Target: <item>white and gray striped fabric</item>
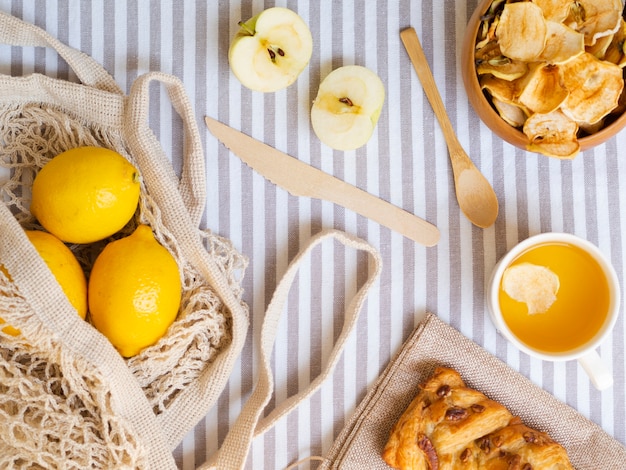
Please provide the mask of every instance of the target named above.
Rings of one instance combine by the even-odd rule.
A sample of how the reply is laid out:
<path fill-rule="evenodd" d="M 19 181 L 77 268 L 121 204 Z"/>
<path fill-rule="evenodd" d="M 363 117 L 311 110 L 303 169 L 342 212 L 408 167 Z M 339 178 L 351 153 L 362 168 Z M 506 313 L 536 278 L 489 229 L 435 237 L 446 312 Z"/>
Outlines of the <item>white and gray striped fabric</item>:
<path fill-rule="evenodd" d="M 181 77 L 193 102 L 207 157 L 208 195 L 204 226 L 230 239 L 250 260 L 244 279 L 245 299 L 251 310 L 251 326 L 246 347 L 218 404 L 174 452 L 180 469 L 194 469 L 216 450 L 253 386 L 256 368 L 255 344 L 266 307 L 277 282 L 290 261 L 311 236 L 325 228 L 338 228 L 366 239 L 380 251 L 384 264 L 380 281 L 371 292 L 354 333 L 332 378 L 310 399 L 252 445 L 247 468 L 279 470 L 304 457 L 324 454 L 363 395 L 426 312 L 430 311 L 602 427 L 624 445 L 626 441 L 626 365 L 624 358 L 626 330 L 622 310 L 612 337 L 598 351 L 614 373 L 615 386 L 603 392 L 596 391 L 576 362 L 553 364 L 535 360 L 511 347 L 495 330 L 487 315 L 484 296 L 485 281 L 497 260 L 518 241 L 547 230 L 572 232 L 593 242 L 610 257 L 623 284 L 626 259 L 626 150 L 626 132 L 571 161 L 560 161 L 518 150 L 493 135 L 470 108 L 460 75 L 459 56 L 466 24 L 477 0 L 281 1 L 171 0 L 156 1 L 74 0 L 1 0 L 0 9 L 39 26 L 102 63 L 126 92 L 138 75 L 155 69 Z M 290 295 L 273 356 L 276 392 L 270 407 L 304 388 L 320 370 L 340 330 L 344 303 L 368 277 L 366 257 L 331 244 L 320 248 L 303 267 Z M 322 201 L 295 197 L 269 183 L 228 152 L 201 125 L 206 114 L 433 222 L 442 231 L 439 245 L 428 249 L 352 212 Z M 284 91 L 265 95 L 244 89 L 228 69 L 227 51 L 238 22 L 274 5 L 295 9 L 309 25 L 315 42 L 312 61 L 296 83 Z M 361 64 L 379 73 L 388 93 L 377 129 L 367 146 L 351 152 L 333 151 L 321 144 L 310 129 L 309 110 L 322 77 L 343 64 Z M 438 125 L 399 39 L 399 30 L 410 25 L 416 28 L 460 141 L 495 188 L 501 210 L 495 225 L 485 230 L 475 227 L 461 214 L 455 198 L 447 150 Z M 52 51 L 0 47 L 0 73 L 19 75 L 35 72 L 75 80 L 68 68 Z M 180 170 L 183 141 L 182 125 L 171 108 L 165 92 L 155 87 L 150 110 L 151 124 L 174 164 Z"/>

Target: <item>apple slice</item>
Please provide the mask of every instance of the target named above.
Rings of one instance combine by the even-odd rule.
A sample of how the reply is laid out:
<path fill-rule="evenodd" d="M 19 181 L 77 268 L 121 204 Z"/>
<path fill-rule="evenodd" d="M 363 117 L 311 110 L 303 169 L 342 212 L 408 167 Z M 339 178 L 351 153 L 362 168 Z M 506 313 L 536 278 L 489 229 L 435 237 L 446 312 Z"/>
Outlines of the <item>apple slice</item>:
<path fill-rule="evenodd" d="M 367 143 L 375 128 L 384 103 L 385 95 L 385 88 L 377 74 L 365 67 L 354 65 L 339 67 L 333 71 L 324 79 L 320 85 L 317 96 L 313 103 L 311 111 L 311 121 L 314 132 L 323 143 L 334 149 L 341 150 L 352 150 L 360 147 Z"/>
<path fill-rule="evenodd" d="M 273 92 L 287 87 L 293 83 L 308 64 L 312 54 L 312 37 L 308 26 L 299 15 L 290 9 L 279 7 L 274 7 L 265 10 L 247 21 L 239 23 L 240 29 L 233 39 L 229 49 L 229 62 L 231 69 L 240 82 L 249 89 L 262 92 Z"/>

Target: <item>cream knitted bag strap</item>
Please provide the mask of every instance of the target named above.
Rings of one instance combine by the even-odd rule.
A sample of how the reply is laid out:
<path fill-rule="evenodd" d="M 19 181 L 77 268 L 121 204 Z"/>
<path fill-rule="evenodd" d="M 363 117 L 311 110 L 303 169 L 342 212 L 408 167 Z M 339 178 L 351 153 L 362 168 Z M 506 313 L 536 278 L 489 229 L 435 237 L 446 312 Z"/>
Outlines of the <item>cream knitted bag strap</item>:
<path fill-rule="evenodd" d="M 214 361 L 207 366 L 199 379 L 188 384 L 181 393 L 184 397 L 177 400 L 177 406 L 172 407 L 158 417 L 161 429 L 171 448 L 175 448 L 189 430 L 204 416 L 203 412 L 215 403 L 225 387 L 235 363 L 244 345 L 249 323 L 247 312 L 236 297 L 224 274 L 214 259 L 207 251 L 198 235 L 198 222 L 204 208 L 205 199 L 204 186 L 204 159 L 197 129 L 190 124 L 186 128 L 185 167 L 189 168 L 183 172 L 179 185 L 170 163 L 148 125 L 148 111 L 150 83 L 154 81 L 162 83 L 166 87 L 173 105 L 185 122 L 192 123 L 194 119 L 193 111 L 182 84 L 177 77 L 158 72 L 152 72 L 139 77 L 134 83 L 129 94 L 126 117 L 127 139 L 130 150 L 142 170 L 142 176 L 150 187 L 152 196 L 161 209 L 162 220 L 177 240 L 184 257 L 192 262 L 202 275 L 211 285 L 232 314 L 232 340 L 230 345 L 218 355 Z"/>
<path fill-rule="evenodd" d="M 123 92 L 115 81 L 98 62 L 86 54 L 64 44 L 39 27 L 21 20 L 4 12 L 0 12 L 0 43 L 15 46 L 30 46 L 49 47 L 55 50 L 69 65 L 83 84 L 105 91 L 121 95 Z"/>
<path fill-rule="evenodd" d="M 200 468 L 204 470 L 212 469 L 239 469 L 244 467 L 252 440 L 270 429 L 277 421 L 297 407 L 299 403 L 311 396 L 332 373 L 346 342 L 356 323 L 362 306 L 372 285 L 379 278 L 382 261 L 376 249 L 363 240 L 337 230 L 328 230 L 317 234 L 303 250 L 294 258 L 278 285 L 266 312 L 261 331 L 260 344 L 260 369 L 258 378 L 253 391 L 217 453 Z M 269 415 L 262 419 L 260 417 L 271 397 L 274 388 L 270 360 L 277 333 L 278 326 L 289 291 L 304 258 L 317 246 L 329 239 L 333 239 L 348 247 L 367 252 L 371 261 L 368 278 L 346 308 L 342 330 L 332 350 L 328 361 L 319 376 L 314 379 L 307 388 L 278 405 Z"/>
<path fill-rule="evenodd" d="M 126 120 L 127 134 L 131 136 L 130 145 L 136 147 L 141 157 L 155 173 L 154 180 L 168 179 L 158 186 L 179 192 L 191 218 L 191 224 L 196 230 L 200 223 L 206 204 L 206 186 L 205 159 L 194 111 L 181 80 L 174 76 L 160 72 L 149 72 L 138 77 L 130 88 Z M 160 144 L 148 124 L 150 97 L 150 85 L 153 81 L 164 85 L 174 109 L 182 119 L 184 134 L 184 160 L 180 180 L 176 175 L 170 162 L 164 153 Z M 145 149 L 157 150 L 146 154 Z"/>

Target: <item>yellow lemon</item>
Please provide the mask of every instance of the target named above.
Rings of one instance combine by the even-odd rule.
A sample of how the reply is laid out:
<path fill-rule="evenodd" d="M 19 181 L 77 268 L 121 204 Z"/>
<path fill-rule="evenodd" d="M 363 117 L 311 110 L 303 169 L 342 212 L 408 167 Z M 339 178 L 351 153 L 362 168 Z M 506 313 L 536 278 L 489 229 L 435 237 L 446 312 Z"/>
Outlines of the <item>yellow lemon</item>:
<path fill-rule="evenodd" d="M 166 332 L 175 319 L 180 305 L 182 287 L 177 263 L 171 254 L 155 239 L 150 227 L 141 224 L 131 235 L 109 243 L 95 260 L 90 276 L 88 290 L 90 316 L 93 324 L 101 333 L 105 335 L 122 356 L 129 357 L 136 355 L 144 348 L 157 342 Z"/>
<path fill-rule="evenodd" d="M 108 149 L 96 147 L 78 147 L 59 154 L 48 162 L 35 177 L 32 188 L 31 212 L 45 229 L 63 241 L 71 243 L 91 243 L 105 238 L 119 231 L 133 216 L 137 207 L 140 193 L 140 179 L 138 170 L 120 154 Z"/>
<path fill-rule="evenodd" d="M 63 242 L 53 235 L 42 231 L 26 231 L 27 236 L 52 273 L 63 290 L 69 301 L 76 310 L 81 318 L 85 319 L 87 311 L 87 282 L 82 268 L 73 253 Z M 20 333 L 17 329 L 7 324 L 3 331 L 14 336 Z M 0 266 L 0 269 L 11 279 L 4 266 Z M 0 317 L 0 324 L 4 322 Z"/>

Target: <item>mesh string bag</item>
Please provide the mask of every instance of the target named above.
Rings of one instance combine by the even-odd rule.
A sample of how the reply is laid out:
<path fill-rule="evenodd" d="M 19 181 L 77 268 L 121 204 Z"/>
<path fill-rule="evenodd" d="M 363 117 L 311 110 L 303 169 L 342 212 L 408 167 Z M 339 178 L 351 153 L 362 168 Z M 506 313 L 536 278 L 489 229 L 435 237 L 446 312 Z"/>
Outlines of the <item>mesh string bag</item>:
<path fill-rule="evenodd" d="M 35 74 L 23 77 L 0 76 L 0 164 L 10 175 L 0 185 L 0 261 L 5 269 L 0 272 L 0 317 L 22 333 L 15 337 L 0 328 L 0 468 L 174 468 L 172 451 L 183 437 L 216 402 L 246 336 L 248 309 L 243 302 L 241 284 L 247 261 L 228 240 L 199 227 L 205 204 L 204 156 L 191 107 L 181 82 L 176 77 L 156 72 L 140 77 L 126 97 L 103 68 L 88 56 L 63 45 L 38 28 L 3 13 L 0 17 L 0 40 L 11 45 L 52 47 L 72 66 L 81 83 L 73 83 Z M 36 173 L 58 153 L 80 146 L 98 146 L 115 150 L 136 166 L 142 174 L 140 204 L 133 219 L 124 229 L 102 242 L 70 246 L 88 276 L 97 254 L 112 240 L 131 234 L 138 224 L 149 224 L 157 240 L 177 259 L 184 292 L 177 318 L 162 339 L 130 359 L 122 359 L 102 335 L 75 314 L 56 281 L 23 234 L 24 229 L 42 230 L 29 211 L 31 186 Z M 150 82 L 162 82 L 185 125 L 185 142 L 183 172 L 178 178 L 147 122 Z"/>

